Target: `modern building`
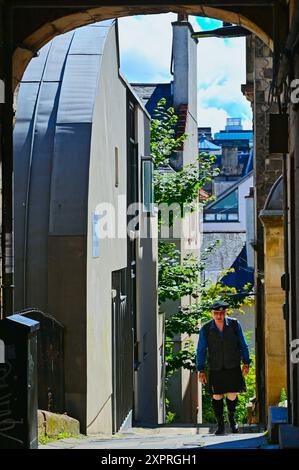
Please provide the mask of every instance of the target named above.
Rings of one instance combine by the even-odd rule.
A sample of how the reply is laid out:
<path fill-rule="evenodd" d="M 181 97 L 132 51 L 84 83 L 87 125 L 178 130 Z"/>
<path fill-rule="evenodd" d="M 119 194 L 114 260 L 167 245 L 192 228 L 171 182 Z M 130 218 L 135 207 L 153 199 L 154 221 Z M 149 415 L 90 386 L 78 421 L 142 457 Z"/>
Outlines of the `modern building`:
<path fill-rule="evenodd" d="M 200 128 L 198 147 L 200 152 L 216 156 L 214 166 L 219 169 L 219 173 L 213 180 L 213 182 L 207 183 L 205 189 L 211 194 L 218 196 L 236 182 L 253 170 L 253 130 L 244 131 L 241 118 L 227 118 L 227 124 L 224 130 L 214 134 L 212 139 L 211 128 Z M 203 131 L 207 130 L 207 134 Z"/>
<path fill-rule="evenodd" d="M 33 306 L 54 316 L 65 328 L 65 407 L 62 411 L 80 420 L 82 433 L 111 433 L 137 420 L 149 423 L 162 423 L 164 418 L 163 377 L 163 316 L 157 315 L 157 218 L 151 207 L 152 197 L 151 162 L 148 158 L 150 116 L 119 70 L 117 21 L 109 20 L 80 28 L 57 37 L 43 47 L 27 67 L 19 88 L 14 136 L 14 156 L 15 308 L 19 310 Z M 126 211 L 130 204 L 143 201 L 144 205 L 134 225 L 126 229 L 134 214 Z"/>
<path fill-rule="evenodd" d="M 224 130 L 219 131 L 214 134 L 214 142 L 219 145 L 223 147 L 237 147 L 239 151 L 247 152 L 253 145 L 253 132 L 250 130 L 244 130 L 242 124 L 241 118 L 227 118 L 227 122 Z"/>

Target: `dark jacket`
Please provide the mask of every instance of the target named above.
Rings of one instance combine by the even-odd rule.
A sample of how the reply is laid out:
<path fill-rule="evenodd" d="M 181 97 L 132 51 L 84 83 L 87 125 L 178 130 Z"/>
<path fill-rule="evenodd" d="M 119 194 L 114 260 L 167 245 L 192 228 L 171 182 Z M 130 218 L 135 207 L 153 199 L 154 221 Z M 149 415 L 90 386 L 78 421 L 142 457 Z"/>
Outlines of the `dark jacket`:
<path fill-rule="evenodd" d="M 239 322 L 235 319 L 233 319 L 225 316 L 223 332 L 219 331 L 213 319 L 211 320 L 201 328 L 200 333 L 197 350 L 196 361 L 198 370 L 204 370 L 206 359 L 206 354 L 208 351 L 208 361 L 209 369 L 212 370 L 231 369 L 239 366 L 242 358 L 243 363 L 250 364 L 250 357 L 248 345 L 244 336 L 242 328 Z"/>

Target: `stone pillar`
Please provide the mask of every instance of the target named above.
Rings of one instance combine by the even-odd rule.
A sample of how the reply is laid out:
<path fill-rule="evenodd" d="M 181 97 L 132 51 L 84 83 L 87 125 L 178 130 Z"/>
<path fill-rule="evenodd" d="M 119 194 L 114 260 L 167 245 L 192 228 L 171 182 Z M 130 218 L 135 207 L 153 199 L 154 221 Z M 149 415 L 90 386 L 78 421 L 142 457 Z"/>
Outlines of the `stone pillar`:
<path fill-rule="evenodd" d="M 261 218 L 264 228 L 264 255 L 265 263 L 264 290 L 265 294 L 264 317 L 265 367 L 265 401 L 266 413 L 270 405 L 277 405 L 279 401 L 282 388 L 286 389 L 286 357 L 285 334 L 285 323 L 282 314 L 282 305 L 284 302 L 284 292 L 281 287 L 281 276 L 284 271 L 284 227 L 283 216 L 262 215 Z"/>

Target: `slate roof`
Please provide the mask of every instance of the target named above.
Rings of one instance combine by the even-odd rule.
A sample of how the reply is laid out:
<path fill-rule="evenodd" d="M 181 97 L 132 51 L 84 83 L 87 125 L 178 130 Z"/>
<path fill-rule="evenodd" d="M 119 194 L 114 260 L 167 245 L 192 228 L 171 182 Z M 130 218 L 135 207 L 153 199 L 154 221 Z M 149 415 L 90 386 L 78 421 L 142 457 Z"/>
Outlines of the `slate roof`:
<path fill-rule="evenodd" d="M 131 85 L 144 104 L 146 109 L 153 118 L 154 111 L 156 107 L 159 100 L 165 97 L 166 101 L 166 109 L 173 106 L 172 85 L 171 83 L 153 84 L 131 83 Z"/>
<path fill-rule="evenodd" d="M 247 262 L 247 254 L 246 245 L 244 245 L 241 251 L 230 268 L 234 268 L 234 272 L 229 273 L 221 279 L 224 285 L 230 287 L 235 287 L 238 292 L 242 292 L 244 285 L 249 283 L 253 285 L 254 283 L 254 272 L 253 268 L 248 267 Z"/>
<path fill-rule="evenodd" d="M 207 139 L 205 134 L 204 133 L 200 135 L 199 142 L 199 150 L 203 152 L 206 151 L 221 151 L 221 148 L 222 147 L 218 146 Z"/>

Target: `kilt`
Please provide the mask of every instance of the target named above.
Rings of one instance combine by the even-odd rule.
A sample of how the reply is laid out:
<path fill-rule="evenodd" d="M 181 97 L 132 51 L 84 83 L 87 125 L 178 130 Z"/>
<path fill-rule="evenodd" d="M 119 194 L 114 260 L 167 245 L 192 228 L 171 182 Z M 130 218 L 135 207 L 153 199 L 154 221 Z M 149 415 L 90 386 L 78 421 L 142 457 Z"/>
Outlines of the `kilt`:
<path fill-rule="evenodd" d="M 245 382 L 240 366 L 236 367 L 238 368 L 215 370 L 209 371 L 208 378 L 208 386 L 210 394 L 223 394 L 231 392 L 235 392 L 241 393 L 246 391 L 246 386 Z"/>

